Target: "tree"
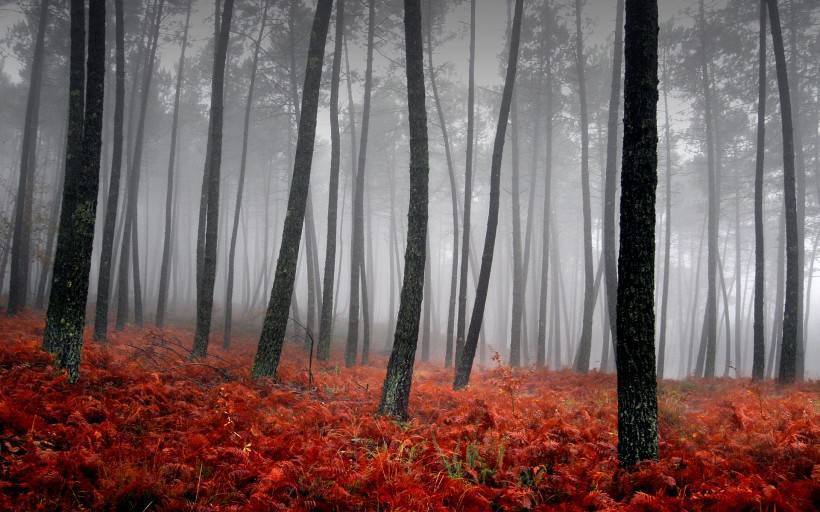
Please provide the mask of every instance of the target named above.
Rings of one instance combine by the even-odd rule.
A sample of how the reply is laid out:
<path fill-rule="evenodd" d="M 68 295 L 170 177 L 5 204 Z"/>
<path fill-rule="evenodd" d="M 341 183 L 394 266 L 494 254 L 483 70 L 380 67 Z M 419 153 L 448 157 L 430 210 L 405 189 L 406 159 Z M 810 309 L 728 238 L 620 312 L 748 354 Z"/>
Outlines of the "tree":
<path fill-rule="evenodd" d="M 303 90 L 301 112 L 293 173 L 281 245 L 273 284 L 252 372 L 255 377 L 275 375 L 280 359 L 294 285 L 299 249 L 306 210 L 315 137 L 318 106 L 325 47 L 332 8 L 332 0 L 318 0 L 311 32 Z"/>
<path fill-rule="evenodd" d="M 469 265 L 472 194 L 472 175 L 475 121 L 475 63 L 476 29 L 476 0 L 470 0 L 470 37 L 467 115 L 467 136 L 466 145 L 463 223 L 459 277 L 458 307 L 455 346 L 455 361 L 459 361 L 463 350 L 466 318 L 467 286 L 467 277 Z M 453 356 L 452 351 L 448 345 L 445 357 L 445 366 L 449 367 Z"/>
<path fill-rule="evenodd" d="M 167 176 L 164 237 L 160 268 L 160 275 L 155 323 L 159 328 L 164 326 L 167 309 L 167 301 L 170 282 L 170 268 L 172 243 L 174 186 L 175 188 L 174 177 L 179 129 L 180 102 L 184 75 L 184 67 L 189 33 L 191 12 L 193 0 L 188 0 L 180 54 L 177 70 L 177 78 L 175 91 Z"/>
<path fill-rule="evenodd" d="M 620 231 L 617 302 L 617 324 L 618 457 L 621 467 L 630 467 L 641 460 L 658 458 L 658 436 L 654 333 L 655 196 L 657 181 L 657 125 L 656 112 L 658 97 L 658 9 L 656 0 L 626 0 L 625 33 L 624 133 L 621 186 Z"/>
<path fill-rule="evenodd" d="M 589 172 L 589 129 L 587 96 L 585 74 L 585 63 L 581 14 L 582 0 L 575 0 L 576 36 L 576 70 L 578 78 L 578 89 L 580 108 L 581 151 L 581 177 L 584 245 L 584 299 L 581 337 L 575 359 L 574 366 L 575 371 L 586 373 L 590 367 L 592 323 L 595 304 L 595 295 L 593 290 L 594 274 L 592 250 L 592 229 Z"/>
<path fill-rule="evenodd" d="M 233 0 L 225 0 L 222 11 L 220 34 L 215 49 L 211 88 L 211 99 L 206 158 L 202 184 L 207 184 L 205 197 L 206 205 L 205 227 L 198 232 L 204 239 L 197 242 L 204 248 L 201 268 L 197 278 L 196 330 L 191 355 L 192 360 L 204 358 L 207 354 L 212 314 L 214 286 L 216 270 L 220 177 L 222 154 L 222 139 L 224 107 L 224 81 L 227 52 L 234 4 Z"/>
<path fill-rule="evenodd" d="M 105 67 L 105 0 L 90 0 L 88 12 L 88 53 L 86 61 L 86 18 L 84 0 L 72 0 L 70 14 L 71 32 L 69 138 L 71 142 L 81 141 L 79 145 L 69 144 L 66 155 L 66 174 L 55 262 L 43 343 L 44 348 L 56 353 L 56 365 L 67 370 L 69 381 L 74 383 L 78 379 L 95 223 L 99 180 L 104 95 Z"/>
<path fill-rule="evenodd" d="M 42 88 L 45 56 L 45 36 L 48 25 L 48 13 L 51 0 L 42 0 L 40 8 L 31 72 L 29 88 L 21 146 L 20 167 L 15 205 L 15 219 L 13 228 L 8 303 L 8 315 L 15 315 L 26 307 L 28 295 L 31 240 L 32 209 L 36 162 L 36 154 L 39 125 L 40 97 Z"/>
<path fill-rule="evenodd" d="M 265 0 L 262 12 L 258 35 L 254 42 L 254 49 L 251 64 L 251 71 L 245 108 L 243 126 L 242 149 L 240 161 L 239 177 L 229 250 L 223 335 L 223 348 L 230 347 L 232 322 L 234 277 L 235 267 L 236 245 L 238 234 L 247 163 L 249 130 L 256 82 L 260 50 L 266 26 L 269 1 Z"/>
<path fill-rule="evenodd" d="M 336 261 L 337 218 L 340 162 L 341 154 L 341 140 L 339 120 L 339 96 L 342 48 L 345 22 L 344 9 L 345 0 L 338 0 L 336 10 L 334 52 L 332 67 L 330 105 L 331 152 L 326 248 L 322 300 L 322 307 L 320 315 L 319 342 L 317 356 L 320 361 L 329 359 L 332 333 L 334 294 L 334 280 Z"/>
<path fill-rule="evenodd" d="M 467 386 L 475 356 L 486 304 L 490 275 L 493 261 L 498 222 L 500 191 L 500 176 L 505 140 L 517 70 L 520 41 L 523 0 L 516 0 L 513 22 L 510 38 L 508 62 L 493 150 L 490 178 L 490 199 L 486 234 L 471 320 L 463 352 L 458 360 L 454 380 L 454 389 L 461 389 Z"/>
<path fill-rule="evenodd" d="M 765 144 L 765 124 L 767 91 L 766 46 L 767 0 L 761 0 L 759 10 L 759 38 L 757 128 L 755 173 L 755 196 L 754 200 L 755 220 L 755 265 L 754 288 L 753 337 L 753 355 L 752 376 L 754 380 L 762 380 L 764 376 L 765 362 L 764 321 L 765 264 L 763 202 L 763 191 Z"/>
<path fill-rule="evenodd" d="M 368 12 L 367 51 L 363 106 L 361 132 L 356 175 L 353 188 L 354 192 L 352 214 L 351 268 L 350 295 L 348 329 L 345 350 L 345 363 L 348 368 L 356 364 L 360 307 L 359 300 L 359 292 L 367 293 L 360 287 L 360 283 L 363 279 L 364 267 L 364 195 L 367 149 L 369 133 L 371 102 L 373 83 L 373 62 L 375 19 L 375 0 L 368 0 Z"/>
<path fill-rule="evenodd" d="M 803 289 L 799 280 L 798 233 L 798 222 L 795 177 L 795 153 L 793 123 L 789 81 L 777 0 L 767 0 L 776 66 L 781 112 L 784 170 L 783 168 L 786 248 L 786 261 L 785 302 L 782 329 L 782 336 L 778 380 L 782 384 L 794 383 L 796 376 L 796 370 L 798 335 L 798 325 L 801 321 L 798 302 Z"/>
<path fill-rule="evenodd" d="M 379 406 L 379 414 L 405 419 L 408 414 L 408 405 L 418 338 L 419 324 L 424 288 L 427 231 L 428 225 L 428 190 L 429 164 L 427 116 L 425 101 L 424 58 L 421 5 L 419 0 L 404 0 L 404 15 L 408 118 L 410 138 L 410 193 L 408 215 L 408 230 L 403 281 L 395 335 Z"/>

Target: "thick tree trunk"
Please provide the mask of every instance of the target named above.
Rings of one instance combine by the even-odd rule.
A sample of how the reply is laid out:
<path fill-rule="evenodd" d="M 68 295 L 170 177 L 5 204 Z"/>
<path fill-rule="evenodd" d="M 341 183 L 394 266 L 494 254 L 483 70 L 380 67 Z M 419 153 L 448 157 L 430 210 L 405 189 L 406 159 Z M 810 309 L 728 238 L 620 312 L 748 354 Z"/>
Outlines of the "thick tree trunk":
<path fill-rule="evenodd" d="M 288 320 L 288 313 L 292 298 L 300 244 L 306 211 L 315 138 L 317 115 L 325 46 L 332 9 L 332 0 L 318 0 L 310 37 L 302 99 L 297 145 L 286 216 L 275 276 L 252 373 L 256 377 L 275 375 L 279 362 Z"/>
<path fill-rule="evenodd" d="M 783 172 L 786 245 L 786 265 L 785 298 L 778 380 L 782 384 L 793 383 L 797 377 L 797 369 L 799 325 L 802 319 L 799 312 L 802 283 L 800 282 L 799 231 L 798 209 L 796 195 L 795 145 L 789 81 L 779 14 L 777 0 L 767 0 L 777 72 L 777 78 L 781 108 L 784 168 Z"/>
<path fill-rule="evenodd" d="M 173 217 L 175 192 L 174 173 L 175 173 L 177 146 L 179 130 L 180 103 L 184 73 L 184 66 L 189 34 L 190 19 L 193 0 L 188 0 L 180 57 L 177 70 L 177 76 L 175 92 L 167 177 L 163 247 L 161 259 L 160 274 L 155 322 L 158 327 L 164 327 L 167 310 L 167 303 L 170 280 L 170 269 L 172 250 Z"/>
<path fill-rule="evenodd" d="M 454 389 L 461 389 L 467 386 L 472 368 L 485 309 L 493 259 L 498 222 L 500 191 L 500 177 L 503 152 L 517 70 L 520 41 L 523 0 L 516 0 L 513 22 L 510 38 L 508 62 L 493 151 L 490 180 L 490 199 L 486 234 L 479 277 L 469 330 L 463 351 L 457 363 L 454 381 Z"/>
<path fill-rule="evenodd" d="M 420 0 L 404 0 L 404 17 L 408 113 L 410 140 L 410 189 L 407 244 L 405 254 L 405 269 L 395 337 L 382 392 L 378 413 L 403 419 L 408 416 L 408 406 L 418 334 L 421 305 L 423 299 L 427 235 L 428 231 L 428 190 L 429 164 L 427 118 L 425 99 L 423 35 Z"/>
<path fill-rule="evenodd" d="M 234 4 L 233 0 L 225 0 L 221 16 L 221 29 L 215 50 L 211 84 L 211 99 L 206 160 L 203 179 L 207 183 L 206 212 L 204 230 L 200 231 L 205 239 L 198 243 L 203 249 L 201 272 L 197 280 L 197 288 L 196 329 L 191 356 L 193 360 L 205 358 L 207 353 L 212 316 L 214 285 L 216 270 L 219 210 L 220 174 L 222 158 L 223 117 L 224 113 L 224 86 L 225 68 Z"/>
<path fill-rule="evenodd" d="M 44 335 L 44 347 L 56 354 L 57 365 L 67 370 L 69 382 L 77 382 L 79 372 L 96 214 L 99 181 L 106 59 L 105 42 L 105 0 L 90 0 L 88 12 L 88 56 L 86 62 L 86 20 L 84 0 L 71 0 L 71 46 L 69 96 L 71 103 L 69 114 L 69 131 L 72 143 L 80 139 L 81 145 L 69 144 L 66 156 L 66 176 L 52 285 Z M 86 76 L 85 99 L 83 107 L 83 90 Z"/>
<path fill-rule="evenodd" d="M 20 312 L 26 307 L 28 296 L 31 241 L 32 210 L 36 163 L 36 155 L 39 126 L 39 114 L 45 56 L 45 35 L 48 24 L 48 17 L 51 0 L 41 0 L 37 32 L 35 41 L 25 118 L 21 143 L 20 169 L 15 203 L 11 255 L 8 304 L 8 315 L 14 315 Z"/>
<path fill-rule="evenodd" d="M 345 19 L 344 14 L 344 6 L 345 0 L 338 0 L 336 10 L 334 53 L 332 67 L 330 103 L 331 151 L 326 247 L 322 298 L 323 298 L 320 316 L 319 341 L 317 355 L 318 360 L 329 360 L 332 335 L 334 297 L 334 282 L 336 262 L 337 218 L 341 145 L 341 139 L 339 123 L 339 95 L 342 49 Z"/>
<path fill-rule="evenodd" d="M 595 306 L 595 297 L 593 291 L 594 274 L 592 248 L 592 229 L 589 172 L 589 152 L 588 111 L 586 94 L 585 63 L 581 17 L 582 0 L 575 0 L 576 34 L 576 66 L 578 78 L 578 88 L 580 103 L 581 155 L 581 177 L 583 220 L 584 262 L 584 299 L 581 335 L 574 365 L 576 371 L 586 373 L 589 368 L 591 349 L 591 336 L 593 315 Z"/>
<path fill-rule="evenodd" d="M 655 197 L 657 181 L 657 126 L 658 8 L 655 0 L 626 0 L 625 37 L 624 136 L 621 185 L 622 189 L 617 303 L 618 421 L 618 459 L 621 467 L 631 467 L 639 461 L 658 458 L 658 434 L 654 336 L 655 322 L 653 293 L 655 238 Z"/>
<path fill-rule="evenodd" d="M 767 0 L 760 0 L 759 15 L 758 86 L 757 122 L 754 211 L 755 221 L 755 265 L 754 288 L 753 341 L 753 355 L 752 374 L 753 380 L 758 381 L 764 379 L 765 351 L 764 331 L 765 327 L 765 260 L 763 195 L 765 147 L 765 123 L 766 113 L 767 85 L 766 46 Z"/>
<path fill-rule="evenodd" d="M 254 51 L 251 64 L 251 72 L 247 97 L 244 114 L 242 148 L 238 183 L 229 250 L 227 273 L 226 293 L 223 336 L 223 348 L 229 348 L 231 341 L 231 337 L 233 306 L 233 296 L 236 248 L 242 202 L 244 190 L 247 160 L 249 131 L 256 81 L 260 49 L 265 32 L 269 2 L 267 0 L 264 5 L 258 34 L 254 44 Z"/>

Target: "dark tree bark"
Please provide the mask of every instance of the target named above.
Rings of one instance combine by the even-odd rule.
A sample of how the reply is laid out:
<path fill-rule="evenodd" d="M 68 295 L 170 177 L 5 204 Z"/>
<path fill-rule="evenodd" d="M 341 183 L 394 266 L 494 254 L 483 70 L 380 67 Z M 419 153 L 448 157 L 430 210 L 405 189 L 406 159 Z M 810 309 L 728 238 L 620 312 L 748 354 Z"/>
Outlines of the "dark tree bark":
<path fill-rule="evenodd" d="M 114 121 L 114 130 L 111 171 L 103 230 L 103 236 L 100 253 L 100 262 L 95 310 L 94 338 L 100 341 L 107 340 L 109 306 L 111 289 L 111 279 L 113 251 L 118 208 L 119 206 L 123 145 L 125 78 L 124 15 L 123 0 L 114 0 L 116 27 L 115 26 L 116 63 Z"/>
<path fill-rule="evenodd" d="M 356 177 L 353 187 L 354 191 L 351 227 L 352 231 L 351 250 L 350 298 L 347 337 L 345 351 L 345 363 L 348 368 L 356 364 L 357 352 L 360 309 L 360 274 L 364 268 L 362 263 L 364 259 L 364 189 L 369 128 L 372 88 L 374 39 L 375 23 L 375 0 L 368 0 L 369 19 L 368 24 L 366 68 L 361 132 Z"/>
<path fill-rule="evenodd" d="M 196 330 L 190 359 L 203 359 L 207 353 L 212 316 L 214 285 L 216 270 L 220 181 L 220 175 L 222 156 L 223 119 L 224 111 L 224 86 L 225 68 L 234 2 L 233 0 L 225 0 L 221 14 L 221 28 L 215 51 L 211 85 L 211 101 L 206 160 L 203 179 L 207 186 L 205 228 L 202 232 L 205 240 L 198 243 L 204 247 L 201 272 L 197 280 L 197 293 Z"/>
<path fill-rule="evenodd" d="M 142 320 L 141 289 L 137 242 L 137 216 L 145 126 L 147 107 L 156 56 L 164 0 L 159 0 L 155 8 L 152 24 L 148 54 L 143 74 L 138 122 L 127 186 L 127 192 L 124 216 L 125 220 L 119 261 L 118 280 L 118 301 L 116 329 L 121 330 L 127 321 L 128 311 L 128 272 L 133 269 L 135 309 L 135 321 L 139 326 Z"/>
<path fill-rule="evenodd" d="M 617 253 L 616 222 L 617 180 L 618 176 L 617 161 L 618 128 L 619 120 L 619 109 L 621 98 L 621 83 L 622 77 L 624 0 L 618 0 L 617 5 L 615 39 L 615 46 L 613 52 L 613 60 L 607 130 L 607 148 L 604 191 L 603 232 L 603 246 L 604 256 L 606 304 L 610 330 L 613 344 L 617 344 L 616 308 L 617 298 Z"/>
<path fill-rule="evenodd" d="M 326 244 L 325 263 L 323 280 L 322 307 L 320 315 L 319 341 L 317 355 L 318 360 L 329 360 L 332 334 L 334 295 L 334 282 L 336 259 L 337 220 L 341 143 L 339 119 L 339 95 L 342 49 L 345 19 L 344 14 L 344 6 L 345 0 L 338 0 L 336 10 L 334 53 L 332 66 L 330 108 L 331 144 L 331 155 Z"/>
<path fill-rule="evenodd" d="M 793 383 L 797 378 L 798 331 L 801 320 L 799 313 L 799 304 L 802 288 L 799 269 L 798 216 L 796 193 L 795 148 L 789 80 L 777 0 L 767 0 L 776 66 L 781 112 L 784 168 L 783 172 L 785 220 L 786 226 L 786 265 L 785 298 L 778 380 L 782 384 Z"/>
<path fill-rule="evenodd" d="M 72 0 L 70 14 L 71 24 L 71 47 L 69 97 L 72 104 L 69 113 L 69 132 L 73 139 L 77 131 L 81 131 L 81 146 L 69 145 L 66 157 L 66 175 L 54 271 L 44 335 L 44 347 L 56 353 L 57 366 L 67 370 L 69 381 L 73 383 L 78 379 L 84 328 L 99 181 L 106 59 L 105 42 L 105 0 L 90 0 L 88 12 L 88 54 L 86 62 L 85 37 L 86 20 L 84 0 Z M 84 106 L 83 99 L 84 73 L 87 78 Z"/>
<path fill-rule="evenodd" d="M 229 348 L 231 341 L 231 337 L 233 306 L 233 294 L 235 267 L 236 244 L 238 235 L 241 209 L 244 190 L 247 160 L 249 132 L 260 50 L 266 26 L 269 2 L 265 1 L 258 34 L 254 44 L 254 51 L 251 64 L 251 72 L 244 115 L 242 147 L 239 176 L 230 243 L 229 247 L 223 337 L 223 348 Z"/>
<path fill-rule="evenodd" d="M 672 172 L 672 156 L 668 96 L 669 77 L 668 72 L 668 64 L 665 58 L 663 70 L 663 96 L 665 121 L 664 130 L 666 165 L 665 182 L 665 195 L 664 264 L 661 305 L 658 348 L 657 373 L 658 379 L 663 379 L 665 372 L 665 360 L 668 317 L 667 319 L 669 287 L 670 267 L 671 237 Z"/>
<path fill-rule="evenodd" d="M 171 262 L 174 200 L 174 177 L 179 129 L 180 102 L 184 75 L 184 66 L 189 34 L 190 18 L 193 0 L 188 0 L 180 57 L 178 64 L 175 93 L 167 176 L 164 235 L 161 262 L 156 315 L 155 322 L 158 327 L 164 327 L 167 310 L 167 303 L 170 280 L 170 266 Z"/>
<path fill-rule="evenodd" d="M 764 339 L 765 321 L 765 252 L 764 237 L 765 230 L 763 213 L 763 193 L 765 146 L 765 126 L 767 91 L 766 40 L 767 9 L 766 0 L 761 0 L 759 11 L 758 92 L 756 152 L 754 213 L 755 219 L 755 266 L 754 289 L 753 338 L 753 352 L 752 379 L 758 381 L 764 379 L 765 361 L 765 343 Z"/>
<path fill-rule="evenodd" d="M 595 306 L 595 297 L 593 291 L 594 272 L 592 250 L 592 229 L 589 172 L 589 153 L 588 110 L 586 94 L 585 63 L 581 14 L 582 0 L 575 0 L 576 36 L 576 66 L 578 78 L 578 87 L 580 106 L 581 152 L 581 179 L 582 195 L 584 251 L 584 298 L 581 336 L 574 364 L 574 369 L 585 374 L 589 369 L 591 350 L 591 336 L 593 315 Z"/>
<path fill-rule="evenodd" d="M 421 305 L 423 299 L 428 219 L 428 188 L 429 166 L 427 119 L 425 100 L 424 57 L 420 0 L 404 0 L 404 16 L 408 113 L 410 140 L 410 189 L 407 244 L 405 254 L 405 268 L 395 337 L 382 392 L 378 413 L 403 419 L 408 416 L 408 406 L 418 334 Z"/>
<path fill-rule="evenodd" d="M 621 467 L 631 467 L 639 461 L 658 458 L 658 435 L 654 335 L 655 318 L 654 309 L 655 199 L 657 180 L 657 125 L 656 112 L 658 97 L 658 9 L 656 0 L 626 0 L 625 36 L 624 135 L 621 184 L 620 239 L 617 304 L 618 424 L 618 459 Z"/>
<path fill-rule="evenodd" d="M 505 140 L 517 70 L 520 41 L 523 0 L 516 0 L 513 22 L 510 38 L 508 62 L 493 151 L 490 179 L 490 199 L 486 235 L 474 304 L 468 333 L 463 352 L 457 362 L 454 383 L 454 389 L 461 389 L 467 386 L 475 356 L 485 308 L 494 253 L 498 222 L 500 191 L 500 176 Z"/>
<path fill-rule="evenodd" d="M 316 127 L 316 122 L 326 41 L 332 9 L 332 0 L 318 0 L 311 32 L 303 90 L 301 112 L 293 173 L 285 222 L 273 286 L 252 371 L 254 377 L 274 376 L 278 367 L 287 324 L 298 259 L 298 254 L 307 203 Z"/>
<path fill-rule="evenodd" d="M 464 196 L 462 241 L 461 250 L 459 276 L 458 309 L 455 344 L 455 361 L 459 361 L 463 350 L 466 319 L 467 287 L 467 278 L 470 255 L 470 231 L 472 196 L 472 174 L 474 143 L 475 109 L 475 63 L 476 29 L 476 0 L 470 0 L 470 41 L 467 114 L 467 129 Z M 449 367 L 453 357 L 452 349 L 448 346 L 445 356 L 445 366 Z"/>
<path fill-rule="evenodd" d="M 40 7 L 38 26 L 34 49 L 21 148 L 20 167 L 14 213 L 15 222 L 13 226 L 8 304 L 8 315 L 14 315 L 20 312 L 26 307 L 28 296 L 31 241 L 32 208 L 36 165 L 36 155 L 39 126 L 39 114 L 45 56 L 45 34 L 47 30 L 49 9 L 52 0 L 42 0 Z"/>
<path fill-rule="evenodd" d="M 427 36 L 428 70 L 432 92 L 443 140 L 449 180 L 453 220 L 453 251 L 450 281 L 450 292 L 448 304 L 448 314 L 445 343 L 445 366 L 449 367 L 452 360 L 452 353 L 455 317 L 455 311 L 459 266 L 459 229 L 458 206 L 458 196 L 453 159 L 447 125 L 437 86 L 435 69 L 433 61 L 433 40 L 432 36 L 433 28 L 432 4 L 431 0 L 427 0 L 427 11 L 430 17 L 427 21 Z"/>

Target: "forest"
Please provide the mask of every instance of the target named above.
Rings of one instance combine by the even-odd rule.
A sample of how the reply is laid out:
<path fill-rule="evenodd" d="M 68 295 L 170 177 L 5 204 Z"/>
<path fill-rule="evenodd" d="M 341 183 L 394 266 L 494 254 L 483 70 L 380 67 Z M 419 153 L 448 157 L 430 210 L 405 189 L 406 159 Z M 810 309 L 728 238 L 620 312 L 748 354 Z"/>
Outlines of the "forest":
<path fill-rule="evenodd" d="M 813 285 L 820 258 L 820 2 L 804 0 L 0 0 L 0 510 L 79 511 L 467 510 L 820 511 L 820 341 L 820 283 Z"/>

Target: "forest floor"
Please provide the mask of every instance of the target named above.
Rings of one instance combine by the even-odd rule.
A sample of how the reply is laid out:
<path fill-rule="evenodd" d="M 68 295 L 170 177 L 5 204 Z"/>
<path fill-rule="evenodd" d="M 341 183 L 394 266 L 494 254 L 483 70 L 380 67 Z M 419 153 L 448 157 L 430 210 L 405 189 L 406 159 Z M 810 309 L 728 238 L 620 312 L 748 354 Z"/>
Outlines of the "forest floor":
<path fill-rule="evenodd" d="M 255 341 L 241 338 L 229 353 L 215 346 L 205 365 L 186 364 L 184 357 L 191 333 L 183 330 L 115 332 L 107 347 L 86 340 L 81 381 L 72 387 L 40 349 L 43 317 L 28 316 L 0 320 L 0 509 L 5 510 L 528 510 L 820 510 L 820 382 L 787 388 L 730 380 L 663 382 L 660 386 L 660 462 L 646 464 L 630 474 L 616 470 L 616 379 L 610 375 L 520 370 L 514 372 L 502 366 L 473 374 L 473 384 L 464 392 L 451 391 L 451 372 L 432 365 L 420 365 L 415 372 L 409 422 L 401 423 L 375 416 L 386 361 L 377 359 L 372 366 L 343 369 L 338 364 L 314 364 L 311 381 L 302 344 L 289 343 L 283 355 L 279 383 L 248 379 Z"/>

